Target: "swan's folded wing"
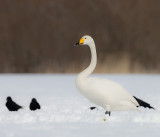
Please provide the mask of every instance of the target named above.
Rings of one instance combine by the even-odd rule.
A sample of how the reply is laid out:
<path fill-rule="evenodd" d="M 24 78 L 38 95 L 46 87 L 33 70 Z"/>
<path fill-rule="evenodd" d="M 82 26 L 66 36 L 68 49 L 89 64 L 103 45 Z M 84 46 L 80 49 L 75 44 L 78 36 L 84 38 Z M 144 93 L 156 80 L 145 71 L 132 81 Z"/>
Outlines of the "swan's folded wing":
<path fill-rule="evenodd" d="M 87 83 L 88 85 L 88 92 L 91 92 L 88 94 L 92 94 L 92 97 L 95 98 L 99 98 L 99 100 L 107 101 L 106 102 L 106 103 L 110 103 L 114 104 L 119 102 L 120 101 L 125 100 L 130 101 L 136 105 L 139 106 L 138 102 L 120 85 L 117 83 L 109 80 L 94 78 L 90 78 Z"/>

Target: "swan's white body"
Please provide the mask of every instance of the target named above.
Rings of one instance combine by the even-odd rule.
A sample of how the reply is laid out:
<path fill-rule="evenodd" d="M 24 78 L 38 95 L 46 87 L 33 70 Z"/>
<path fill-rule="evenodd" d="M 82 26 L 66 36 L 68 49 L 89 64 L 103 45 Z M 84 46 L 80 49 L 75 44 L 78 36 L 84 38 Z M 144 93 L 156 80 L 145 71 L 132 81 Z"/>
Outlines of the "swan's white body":
<path fill-rule="evenodd" d="M 88 68 L 87 68 L 78 75 L 76 81 L 76 85 L 78 89 L 87 99 L 96 104 L 102 107 L 107 111 L 109 112 L 111 111 L 115 111 L 134 110 L 138 110 L 137 106 L 139 106 L 138 102 L 134 99 L 134 97 L 129 94 L 122 86 L 115 82 L 109 80 L 97 78 L 90 78 L 88 77 L 94 70 L 96 66 L 97 60 L 96 49 L 94 41 L 90 36 L 83 36 L 81 40 L 80 41 L 80 45 L 87 45 L 90 47 L 91 53 L 91 62 Z"/>

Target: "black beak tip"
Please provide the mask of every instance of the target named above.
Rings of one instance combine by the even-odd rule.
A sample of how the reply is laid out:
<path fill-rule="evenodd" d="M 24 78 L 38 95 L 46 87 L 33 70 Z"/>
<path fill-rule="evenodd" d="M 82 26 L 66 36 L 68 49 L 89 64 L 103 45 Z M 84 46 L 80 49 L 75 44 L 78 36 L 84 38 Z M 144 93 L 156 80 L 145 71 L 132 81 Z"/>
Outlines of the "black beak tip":
<path fill-rule="evenodd" d="M 74 46 L 78 46 L 79 44 L 79 42 L 77 42 L 77 44 L 76 42 Z"/>

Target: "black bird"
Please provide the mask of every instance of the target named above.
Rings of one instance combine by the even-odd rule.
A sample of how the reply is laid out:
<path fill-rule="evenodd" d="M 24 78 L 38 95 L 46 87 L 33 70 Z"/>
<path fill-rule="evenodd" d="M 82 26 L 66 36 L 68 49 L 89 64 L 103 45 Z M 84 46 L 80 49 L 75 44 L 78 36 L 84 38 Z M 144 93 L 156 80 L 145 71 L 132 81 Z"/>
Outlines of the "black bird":
<path fill-rule="evenodd" d="M 154 109 L 156 109 L 152 107 L 152 105 L 151 107 L 149 103 L 145 102 L 142 100 L 134 96 L 133 96 L 137 101 L 139 104 L 139 106 L 145 107 L 144 108 Z M 137 107 L 138 107 L 138 106 L 137 105 Z"/>
<path fill-rule="evenodd" d="M 13 101 L 12 102 L 12 98 L 10 97 L 11 96 L 7 97 L 6 107 L 7 107 L 9 111 L 19 111 L 17 110 L 22 109 L 22 106 L 21 106 L 17 104 Z"/>
<path fill-rule="evenodd" d="M 34 111 L 41 108 L 39 104 L 35 98 L 33 98 L 30 104 L 30 110 Z"/>

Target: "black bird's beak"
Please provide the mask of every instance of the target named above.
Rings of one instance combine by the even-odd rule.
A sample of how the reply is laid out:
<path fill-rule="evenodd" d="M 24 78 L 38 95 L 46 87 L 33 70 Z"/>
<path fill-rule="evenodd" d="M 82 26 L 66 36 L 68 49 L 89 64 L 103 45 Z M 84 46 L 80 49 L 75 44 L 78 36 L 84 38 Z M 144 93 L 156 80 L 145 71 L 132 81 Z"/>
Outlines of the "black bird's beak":
<path fill-rule="evenodd" d="M 77 44 L 76 42 L 74 46 L 78 46 L 79 44 L 79 42 L 77 42 Z"/>

